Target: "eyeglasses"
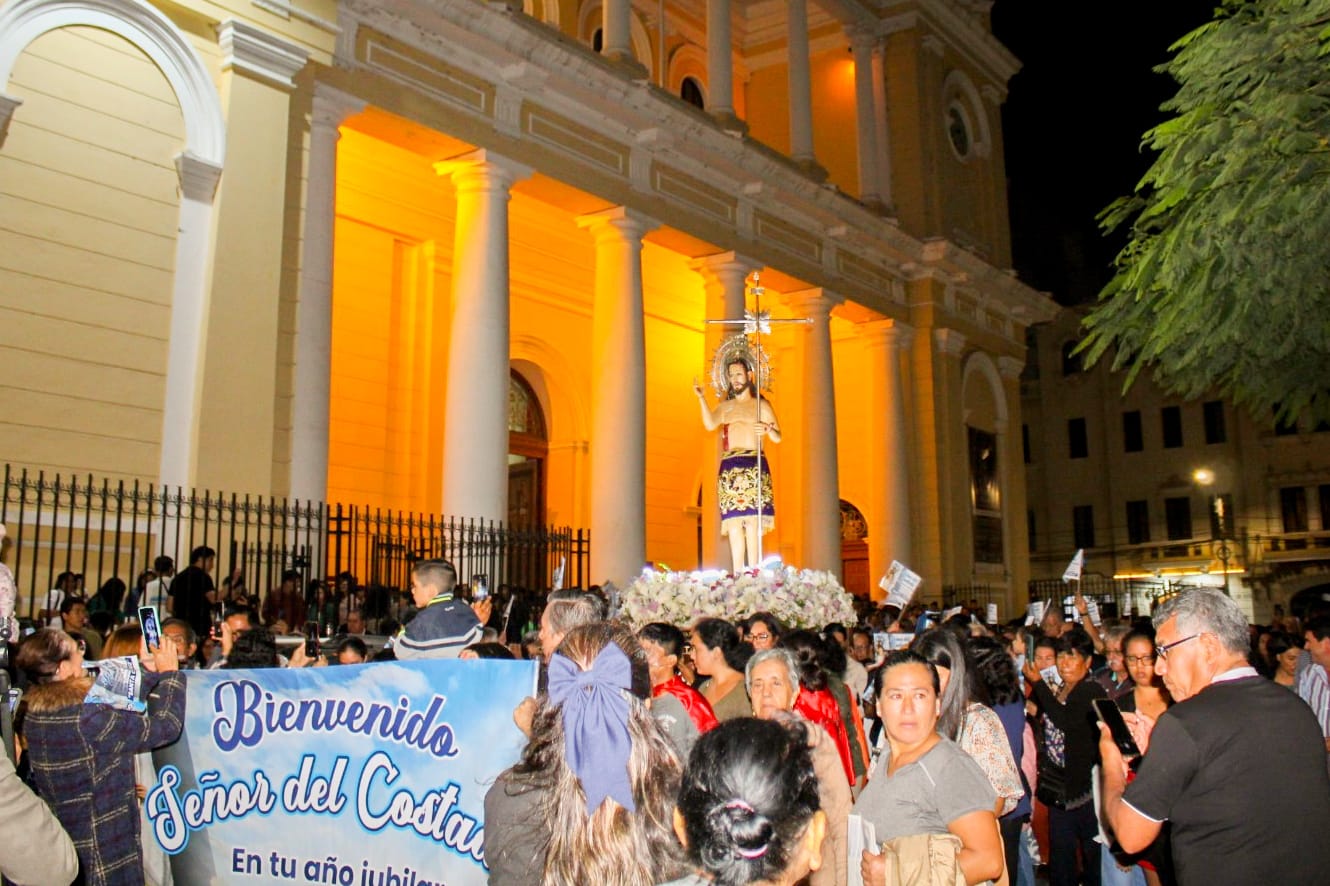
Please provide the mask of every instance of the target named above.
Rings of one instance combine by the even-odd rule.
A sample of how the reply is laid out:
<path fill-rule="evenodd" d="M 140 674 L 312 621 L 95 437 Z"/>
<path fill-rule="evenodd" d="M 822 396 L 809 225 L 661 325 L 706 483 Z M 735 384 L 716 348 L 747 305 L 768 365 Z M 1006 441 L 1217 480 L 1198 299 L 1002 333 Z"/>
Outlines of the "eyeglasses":
<path fill-rule="evenodd" d="M 1125 661 L 1129 666 L 1133 665 L 1152 664 L 1156 658 L 1154 655 L 1145 655 L 1141 656 L 1126 656 Z"/>
<path fill-rule="evenodd" d="M 772 639 L 772 635 L 767 632 L 754 632 L 749 634 L 750 640 L 757 640 L 764 641 Z"/>
<path fill-rule="evenodd" d="M 1156 645 L 1156 655 L 1160 658 L 1167 660 L 1169 651 L 1173 648 L 1187 642 L 1200 636 L 1199 633 L 1188 636 L 1176 641 L 1160 646 Z"/>

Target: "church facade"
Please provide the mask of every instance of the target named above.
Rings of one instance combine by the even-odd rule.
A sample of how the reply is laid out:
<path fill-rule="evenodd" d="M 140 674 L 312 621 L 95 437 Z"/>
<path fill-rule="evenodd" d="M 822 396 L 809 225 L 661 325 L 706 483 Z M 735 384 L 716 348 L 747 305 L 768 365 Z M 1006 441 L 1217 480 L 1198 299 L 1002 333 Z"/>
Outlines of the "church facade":
<path fill-rule="evenodd" d="M 225 0 L 194 2 L 5 0 L 0 5 L 0 358 L 8 397 L 0 422 L 3 460 L 22 468 L 497 520 L 589 528 L 593 579 L 629 580 L 647 561 L 682 568 L 725 563 L 714 489 L 720 442 L 701 426 L 692 380 L 709 384 L 724 321 L 756 309 L 755 273 L 771 318 L 809 321 L 774 325 L 765 340 L 782 440 L 770 449 L 777 519 L 764 545 L 792 565 L 837 571 L 852 590 L 868 594 L 893 558 L 923 574 L 926 597 L 985 588 L 1008 614 L 1023 603 L 1029 576 L 1019 388 L 1027 326 L 1053 317 L 1051 301 L 1016 280 L 1011 268 L 999 108 L 1018 63 L 990 34 L 986 3 L 969 0 L 660 0 L 527 0 L 526 6 L 476 0 Z"/>

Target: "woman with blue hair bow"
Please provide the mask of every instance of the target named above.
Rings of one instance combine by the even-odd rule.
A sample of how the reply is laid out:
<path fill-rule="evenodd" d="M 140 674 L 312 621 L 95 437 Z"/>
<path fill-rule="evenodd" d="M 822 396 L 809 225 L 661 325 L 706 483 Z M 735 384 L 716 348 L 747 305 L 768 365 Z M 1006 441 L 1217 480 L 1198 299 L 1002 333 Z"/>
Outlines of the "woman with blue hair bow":
<path fill-rule="evenodd" d="M 568 633 L 549 662 L 549 688 L 534 717 L 530 739 L 518 764 L 501 774 L 485 798 L 485 854 L 492 886 L 584 886 L 590 884 L 648 886 L 678 878 L 688 869 L 672 827 L 672 812 L 683 766 L 666 732 L 651 715 L 648 705 L 651 689 L 646 655 L 629 629 L 605 621 L 577 627 Z"/>

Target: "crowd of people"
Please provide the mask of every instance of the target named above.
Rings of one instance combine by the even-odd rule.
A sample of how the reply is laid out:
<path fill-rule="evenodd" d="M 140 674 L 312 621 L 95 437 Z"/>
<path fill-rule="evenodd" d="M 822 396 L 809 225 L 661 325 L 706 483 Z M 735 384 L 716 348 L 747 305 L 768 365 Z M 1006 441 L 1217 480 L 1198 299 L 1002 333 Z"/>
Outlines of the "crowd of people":
<path fill-rule="evenodd" d="M 739 621 L 705 617 L 688 626 L 622 623 L 598 591 L 560 590 L 523 604 L 520 628 L 509 632 L 515 594 L 469 600 L 447 561 L 421 561 L 412 568 L 412 616 L 382 646 L 366 641 L 363 615 L 287 584 L 256 606 L 244 599 L 194 598 L 203 583 L 183 569 L 166 590 L 176 604 L 154 649 L 131 622 L 102 637 L 103 656 L 137 655 L 145 672 L 142 698 L 124 706 L 89 703 L 88 643 L 73 596 L 60 601 L 62 626 L 45 626 L 25 638 L 13 659 L 27 685 L 19 721 L 19 779 L 0 762 L 0 871 L 18 883 L 68 883 L 109 884 L 170 883 L 169 864 L 144 836 L 141 796 L 152 777 L 150 751 L 177 740 L 183 720 L 185 670 L 197 667 L 298 667 L 423 658 L 535 658 L 541 661 L 537 692 L 511 713 L 526 740 L 521 756 L 492 783 L 485 799 L 485 858 L 493 886 L 602 883 L 634 885 L 979 883 L 1311 883 L 1330 868 L 1330 847 L 1319 835 L 1330 816 L 1330 754 L 1325 666 L 1330 662 L 1330 617 L 1320 612 L 1270 633 L 1251 628 L 1234 602 L 1217 590 L 1189 590 L 1162 602 L 1150 618 L 1096 621 L 1086 600 L 1049 608 L 1039 624 L 982 625 L 977 605 L 942 621 L 916 608 L 865 608 L 861 624 L 790 630 L 767 612 Z M 341 640 L 326 651 L 278 645 L 277 623 L 312 611 L 343 619 Z M 1098 725 L 1105 703 L 1117 706 L 1139 755 Z M 210 554 L 203 548 L 190 563 L 207 577 Z"/>

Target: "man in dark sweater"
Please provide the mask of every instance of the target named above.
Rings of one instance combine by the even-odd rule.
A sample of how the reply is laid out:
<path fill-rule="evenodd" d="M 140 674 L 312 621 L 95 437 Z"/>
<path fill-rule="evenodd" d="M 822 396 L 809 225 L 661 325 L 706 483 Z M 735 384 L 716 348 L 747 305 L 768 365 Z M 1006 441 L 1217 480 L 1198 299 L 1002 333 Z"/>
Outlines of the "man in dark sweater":
<path fill-rule="evenodd" d="M 1104 813 L 1124 851 L 1137 852 L 1152 843 L 1166 820 L 1171 823 L 1172 852 L 1180 885 L 1220 883 L 1228 885 L 1323 882 L 1330 868 L 1330 841 L 1325 840 L 1325 823 L 1330 820 L 1330 784 L 1319 726 L 1307 705 L 1291 692 L 1259 676 L 1246 660 L 1249 647 L 1247 620 L 1234 602 L 1217 589 L 1197 589 L 1168 600 L 1156 613 L 1156 669 L 1176 703 L 1154 724 L 1145 716 L 1126 714 L 1143 757 L 1135 780 L 1127 785 L 1127 765 L 1105 729 L 1101 741 Z M 1278 803 L 1262 803 L 1262 797 L 1278 797 Z"/>
<path fill-rule="evenodd" d="M 193 549 L 190 556 L 191 565 L 179 573 L 171 583 L 169 592 L 172 599 L 172 615 L 188 622 L 198 637 L 207 636 L 211 626 L 211 609 L 216 600 L 216 592 L 211 573 L 215 565 L 216 551 L 210 547 L 200 546 Z"/>
<path fill-rule="evenodd" d="M 462 649 L 479 640 L 492 611 L 492 600 L 486 598 L 470 606 L 454 598 L 457 576 L 455 567 L 447 560 L 424 560 L 416 563 L 412 570 L 412 597 L 419 611 L 394 640 L 393 647 L 397 658 L 401 660 L 432 658 L 456 658 Z"/>

